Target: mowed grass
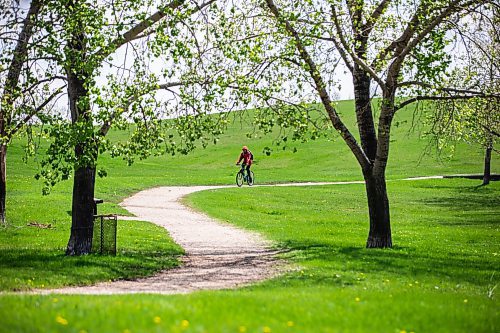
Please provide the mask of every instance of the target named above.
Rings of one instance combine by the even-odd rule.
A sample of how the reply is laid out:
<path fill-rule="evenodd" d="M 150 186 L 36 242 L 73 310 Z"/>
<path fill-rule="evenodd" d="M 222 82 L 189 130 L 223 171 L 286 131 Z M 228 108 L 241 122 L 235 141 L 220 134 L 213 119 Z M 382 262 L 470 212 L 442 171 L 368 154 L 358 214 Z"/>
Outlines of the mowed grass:
<path fill-rule="evenodd" d="M 226 131 L 220 138 L 217 144 L 210 144 L 205 150 L 199 147 L 188 155 L 165 156 L 153 157 L 143 161 L 137 160 L 131 168 L 119 159 L 111 159 L 106 155 L 101 157 L 101 166 L 108 170 L 109 177 L 97 180 L 97 192 L 107 198 L 121 197 L 124 189 L 134 192 L 147 186 L 162 184 L 168 185 L 233 184 L 236 171 L 234 164 L 240 153 L 242 145 L 248 145 L 255 157 L 254 167 L 259 183 L 275 183 L 317 181 L 338 181 L 362 179 L 360 167 L 346 145 L 335 131 L 325 132 L 326 136 L 303 143 L 288 140 L 285 150 L 283 144 L 275 145 L 279 133 L 278 129 L 264 136 L 251 125 L 255 115 L 254 111 L 235 112 Z M 480 147 L 463 144 L 459 144 L 454 156 L 430 154 L 423 154 L 429 147 L 429 140 L 422 137 L 426 127 L 414 126 L 413 111 L 410 107 L 396 114 L 392 131 L 391 150 L 387 173 L 387 179 L 399 179 L 407 177 L 463 173 L 481 173 L 484 152 Z M 353 134 L 357 133 L 352 101 L 341 101 L 337 104 L 339 110 Z M 123 132 L 112 132 L 111 140 L 124 140 L 128 134 Z M 492 170 L 498 172 L 500 165 L 494 157 Z M 273 151 L 269 156 L 264 153 L 265 147 L 270 147 Z M 136 180 L 142 176 L 141 181 Z"/>
<path fill-rule="evenodd" d="M 500 261 L 498 243 L 498 218 L 500 211 L 500 183 L 494 183 L 488 187 L 477 187 L 475 181 L 456 179 L 452 180 L 396 181 L 389 183 L 392 207 L 394 248 L 383 250 L 364 249 L 362 245 L 366 238 L 367 229 L 364 188 L 358 184 L 302 187 L 261 187 L 205 191 L 190 195 L 185 201 L 194 207 L 200 208 L 219 219 L 262 234 L 282 250 L 281 257 L 290 263 L 282 276 L 257 285 L 237 290 L 204 292 L 174 296 L 136 295 L 118 296 L 1 296 L 0 313 L 5 319 L 0 331 L 11 332 L 68 332 L 296 332 L 496 332 L 498 328 L 498 299 L 496 289 Z"/>
<path fill-rule="evenodd" d="M 390 181 L 389 186 L 395 248 L 390 250 L 364 250 L 368 226 L 365 192 L 362 184 L 297 188 L 256 188 L 231 189 L 198 193 L 187 199 L 189 204 L 220 219 L 261 233 L 283 250 L 282 257 L 290 262 L 290 271 L 271 281 L 238 290 L 206 292 L 174 296 L 135 295 L 121 296 L 72 296 L 0 295 L 1 332 L 401 332 L 496 332 L 499 326 L 497 293 L 498 261 L 499 184 L 495 182 L 486 187 L 476 187 L 478 180 Z M 70 229 L 71 182 L 59 183 L 48 197 L 41 196 L 41 184 L 33 179 L 37 164 L 21 162 L 23 141 L 19 140 L 8 149 L 8 227 L 0 230 L 0 287 L 3 291 L 54 287 L 141 276 L 175 265 L 182 250 L 170 241 L 166 232 L 147 223 L 120 222 L 117 257 L 91 255 L 78 258 L 65 258 L 64 251 Z M 359 180 L 362 173 L 342 141 L 334 135 L 302 144 L 293 144 L 286 151 L 271 144 L 276 135 L 246 138 L 253 129 L 247 122 L 253 115 L 249 112 L 238 116 L 218 143 L 184 156 L 163 156 L 137 162 L 131 167 L 104 154 L 98 163 L 108 171 L 109 177 L 97 180 L 96 196 L 104 199 L 99 212 L 127 214 L 118 204 L 126 196 L 149 187 L 163 185 L 232 184 L 237 170 L 234 164 L 243 144 L 248 145 L 255 155 L 257 183 Z M 477 147 L 460 144 L 454 158 L 441 160 L 421 154 L 428 143 L 419 134 L 408 130 L 413 115 L 408 111 L 396 115 L 402 126 L 394 128 L 387 177 L 392 180 L 413 176 L 482 172 L 483 151 Z M 50 230 L 26 226 L 31 222 L 51 225 Z M 341 102 L 340 109 L 346 116 L 353 103 Z M 492 162 L 492 171 L 498 173 L 500 166 L 496 154 Z M 270 157 L 262 153 L 265 146 L 275 147 Z M 112 133 L 112 139 L 124 138 L 124 133 Z"/>
<path fill-rule="evenodd" d="M 64 255 L 68 236 L 68 231 L 64 223 L 53 220 L 49 228 L 42 228 L 31 226 L 6 228 L 1 230 L 0 257 L 0 290 L 9 291 L 18 291 L 59 287 L 70 285 L 88 285 L 96 282 L 119 279 L 126 279 L 150 275 L 160 270 L 174 267 L 178 265 L 178 257 L 184 253 L 182 249 L 172 241 L 165 229 L 145 222 L 133 221 L 119 221 L 118 228 L 117 244 L 118 250 L 117 256 L 101 255 L 96 254 L 79 257 L 68 257 Z M 9 244 L 3 241 L 9 239 Z"/>

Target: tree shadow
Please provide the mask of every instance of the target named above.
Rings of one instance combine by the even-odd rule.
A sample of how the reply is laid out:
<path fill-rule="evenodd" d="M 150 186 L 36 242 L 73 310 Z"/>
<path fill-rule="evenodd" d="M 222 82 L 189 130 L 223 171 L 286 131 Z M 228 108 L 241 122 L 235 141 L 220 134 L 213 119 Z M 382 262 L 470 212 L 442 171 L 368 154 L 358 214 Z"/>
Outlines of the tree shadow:
<path fill-rule="evenodd" d="M 380 274 L 380 276 L 390 275 L 414 279 L 435 280 L 465 282 L 481 286 L 487 285 L 497 268 L 494 263 L 484 260 L 482 261 L 466 253 L 452 256 L 448 253 L 437 251 L 427 251 L 423 252 L 411 247 L 402 247 L 396 246 L 391 249 L 370 249 L 348 246 L 338 246 L 334 244 L 320 243 L 315 243 L 313 239 L 308 242 L 296 242 L 290 241 L 283 244 L 287 249 L 286 257 L 298 262 L 306 264 L 313 261 L 328 269 L 326 274 L 332 276 L 331 272 L 351 272 L 351 274 Z M 322 278 L 319 276 L 318 282 Z"/>
<path fill-rule="evenodd" d="M 111 279 L 130 279 L 151 274 L 161 269 L 177 266 L 178 262 L 178 253 L 174 251 L 158 254 L 122 251 L 118 256 L 105 256 L 94 254 L 75 257 L 64 256 L 64 250 L 33 250 L 29 249 L 19 250 L 0 249 L 0 271 L 2 271 L 2 278 L 0 279 L 1 289 L 8 290 L 25 290 L 48 285 L 57 286 L 90 284 Z"/>
<path fill-rule="evenodd" d="M 454 226 L 479 225 L 483 226 L 492 224 L 497 225 L 500 220 L 500 197 L 494 189 L 483 187 L 480 188 L 476 186 L 468 187 L 418 185 L 421 188 L 427 188 L 433 190 L 438 190 L 439 193 L 449 193 L 445 196 L 432 196 L 430 195 L 423 199 L 416 201 L 423 206 L 432 207 L 438 207 L 447 209 L 446 218 L 436 221 L 441 224 Z M 467 219 L 462 216 L 464 212 L 474 212 L 474 219 Z"/>

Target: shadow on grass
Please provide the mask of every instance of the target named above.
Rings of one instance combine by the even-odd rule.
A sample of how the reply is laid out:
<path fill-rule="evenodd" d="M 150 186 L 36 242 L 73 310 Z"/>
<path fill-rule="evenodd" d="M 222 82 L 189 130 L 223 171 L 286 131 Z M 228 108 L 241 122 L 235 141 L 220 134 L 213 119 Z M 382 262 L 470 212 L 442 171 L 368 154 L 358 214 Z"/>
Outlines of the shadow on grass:
<path fill-rule="evenodd" d="M 429 251 L 424 253 L 410 247 L 395 247 L 391 249 L 369 249 L 358 247 L 340 247 L 333 244 L 320 244 L 312 242 L 304 243 L 288 242 L 282 245 L 287 249 L 285 257 L 315 272 L 308 278 L 317 283 L 334 283 L 343 285 L 356 283 L 359 279 L 359 274 L 365 274 L 381 280 L 389 276 L 396 276 L 413 280 L 453 281 L 458 284 L 466 282 L 477 285 L 487 285 L 496 269 L 496 264 L 488 260 L 480 260 L 466 253 L 460 255 L 448 253 L 444 251 Z M 337 278 L 342 274 L 342 279 Z M 314 262 L 313 266 L 308 265 Z"/>
<path fill-rule="evenodd" d="M 76 257 L 65 256 L 63 250 L 17 250 L 0 249 L 0 270 L 2 274 L 0 281 L 0 290 L 26 290 L 34 288 L 42 288 L 48 285 L 55 287 L 69 285 L 91 284 L 100 281 L 123 279 L 131 279 L 152 274 L 160 270 L 177 266 L 179 253 L 175 251 L 157 252 L 131 252 L 123 251 L 116 256 L 87 255 Z"/>
<path fill-rule="evenodd" d="M 429 206 L 446 208 L 448 217 L 435 221 L 442 224 L 455 226 L 478 225 L 484 226 L 489 225 L 497 225 L 500 220 L 500 198 L 495 190 L 491 188 L 439 186 L 421 186 L 419 187 L 436 189 L 441 193 L 448 193 L 448 196 L 430 197 L 418 201 L 424 206 Z M 474 213 L 474 218 L 465 220 L 460 214 L 469 212 Z"/>

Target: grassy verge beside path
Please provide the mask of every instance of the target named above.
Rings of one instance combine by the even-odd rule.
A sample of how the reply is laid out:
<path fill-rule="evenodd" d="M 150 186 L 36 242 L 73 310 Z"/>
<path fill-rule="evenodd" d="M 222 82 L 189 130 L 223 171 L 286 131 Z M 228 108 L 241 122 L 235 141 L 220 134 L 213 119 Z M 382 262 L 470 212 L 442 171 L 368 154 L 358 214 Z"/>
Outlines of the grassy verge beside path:
<path fill-rule="evenodd" d="M 475 187 L 477 182 L 463 179 L 435 180 L 395 181 L 389 183 L 395 248 L 379 250 L 362 248 L 368 231 L 363 184 L 329 186 L 237 188 L 199 192 L 188 197 L 189 204 L 227 222 L 262 233 L 286 252 L 282 255 L 295 267 L 283 276 L 251 287 L 237 290 L 205 292 L 174 296 L 136 295 L 114 296 L 0 296 L 0 314 L 3 319 L 0 332 L 144 332 L 329 332 L 497 332 L 499 327 L 499 304 L 495 286 L 499 283 L 498 270 L 500 264 L 498 218 L 500 211 L 500 183 L 496 182 L 487 187 Z"/>
<path fill-rule="evenodd" d="M 146 222 L 132 221 L 119 221 L 117 235 L 118 253 L 116 257 L 110 256 L 91 255 L 79 257 L 68 257 L 64 255 L 67 236 L 67 230 L 64 223 L 60 223 L 54 220 L 49 228 L 40 228 L 36 226 L 24 226 L 4 228 L 0 231 L 0 272 L 0 291 L 14 291 L 27 290 L 35 288 L 54 288 L 71 285 L 89 285 L 93 283 L 110 279 L 124 279 L 150 275 L 160 270 L 174 267 L 178 265 L 177 257 L 183 253 L 182 249 L 170 239 L 165 229 Z"/>

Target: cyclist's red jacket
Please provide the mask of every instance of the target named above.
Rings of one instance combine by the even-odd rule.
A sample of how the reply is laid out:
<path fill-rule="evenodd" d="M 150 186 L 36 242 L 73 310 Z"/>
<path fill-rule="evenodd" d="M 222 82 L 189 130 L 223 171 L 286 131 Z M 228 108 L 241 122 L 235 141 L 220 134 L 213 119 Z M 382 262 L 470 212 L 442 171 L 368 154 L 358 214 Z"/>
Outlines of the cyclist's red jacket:
<path fill-rule="evenodd" d="M 242 152 L 240 155 L 238 160 L 237 163 L 238 165 L 243 159 L 243 163 L 250 166 L 251 164 L 252 166 L 253 157 L 252 153 L 248 150 L 246 152 Z"/>

